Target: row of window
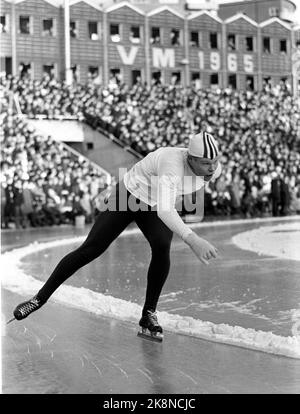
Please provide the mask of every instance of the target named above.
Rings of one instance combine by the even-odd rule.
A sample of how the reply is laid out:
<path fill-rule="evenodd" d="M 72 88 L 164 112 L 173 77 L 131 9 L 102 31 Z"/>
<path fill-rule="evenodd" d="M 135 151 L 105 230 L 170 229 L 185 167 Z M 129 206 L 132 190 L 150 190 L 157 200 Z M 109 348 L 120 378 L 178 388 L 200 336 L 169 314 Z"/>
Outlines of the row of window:
<path fill-rule="evenodd" d="M 88 66 L 88 78 L 93 79 L 97 79 L 101 82 L 102 75 L 100 66 Z M 200 71 L 192 71 L 190 74 L 190 80 L 196 87 L 201 88 L 203 80 Z M 32 76 L 32 65 L 29 63 L 21 63 L 19 67 L 20 76 Z M 235 74 L 228 74 L 227 81 L 228 86 L 234 89 L 238 88 L 239 75 Z M 109 72 L 110 76 L 110 80 L 121 81 L 122 77 L 122 72 L 120 68 L 111 68 Z M 254 76 L 247 74 L 245 77 L 245 85 L 247 90 L 255 90 L 256 86 Z M 217 73 L 211 73 L 209 76 L 209 82 L 211 87 L 220 87 L 220 75 Z M 182 71 L 173 71 L 170 73 L 171 77 L 171 83 L 176 84 L 182 84 Z M 42 65 L 42 71 L 52 76 L 56 76 L 56 64 Z M 131 82 L 133 84 L 142 79 L 142 70 L 138 69 L 133 69 L 131 72 Z M 159 83 L 163 81 L 163 72 L 158 70 L 152 72 L 152 79 L 155 83 Z M 80 69 L 78 65 L 73 65 L 72 67 L 73 77 L 75 81 L 80 81 Z M 271 78 L 267 76 L 263 77 L 263 82 L 266 83 L 270 82 Z M 286 82 L 288 78 L 284 77 L 280 80 Z"/>
<path fill-rule="evenodd" d="M 33 65 L 31 63 L 27 63 L 21 62 L 19 66 L 19 72 L 21 77 L 28 75 L 32 76 Z M 57 64 L 51 63 L 53 64 L 46 64 L 42 65 L 42 72 L 47 74 L 56 76 L 57 75 L 56 70 L 57 72 Z M 92 65 L 88 66 L 88 77 L 96 78 L 100 74 L 98 66 L 97 66 Z M 72 65 L 71 69 L 75 78 L 79 76 L 79 66 L 77 65 Z"/>
<path fill-rule="evenodd" d="M 244 36 L 241 38 L 242 42 L 237 41 L 240 36 L 230 33 L 227 36 L 227 47 L 229 51 L 235 51 L 239 49 L 238 45 L 242 43 L 244 51 L 252 52 L 256 50 L 256 37 L 252 36 Z M 51 18 L 42 19 L 42 36 L 56 36 L 57 32 L 56 25 L 56 20 Z M 32 20 L 30 16 L 19 16 L 19 33 L 25 35 L 33 34 Z M 100 40 L 101 26 L 100 22 L 94 21 L 87 22 L 88 28 L 88 36 L 92 41 Z M 189 32 L 189 43 L 191 47 L 204 47 L 203 36 L 203 32 L 193 30 Z M 162 45 L 163 31 L 168 29 L 157 27 L 151 27 L 150 32 L 150 42 L 154 45 Z M 174 28 L 169 30 L 170 45 L 175 46 L 183 46 L 183 31 Z M 122 25 L 111 23 L 109 27 L 109 32 L 111 41 L 116 43 L 122 41 Z M 133 43 L 138 44 L 142 42 L 141 27 L 133 25 L 130 28 L 129 40 Z M 262 49 L 263 53 L 271 53 L 275 49 L 274 45 L 275 39 L 265 36 L 262 39 Z M 219 49 L 220 45 L 219 35 L 215 32 L 209 32 L 208 45 L 210 49 Z M 71 38 L 79 38 L 78 21 L 70 21 L 70 34 Z M 287 53 L 287 39 L 278 39 L 280 53 Z M 6 16 L 1 16 L 1 32 L 7 32 L 8 28 L 6 22 Z"/>
<path fill-rule="evenodd" d="M 203 80 L 200 72 L 196 71 L 190 73 L 190 77 L 191 83 L 199 89 L 203 87 Z M 239 87 L 238 82 L 240 79 L 239 75 L 235 74 L 229 74 L 227 77 L 227 85 L 235 90 Z M 256 86 L 255 83 L 255 79 L 253 75 L 245 75 L 245 86 L 247 90 L 255 90 Z M 209 76 L 209 83 L 211 87 L 220 87 L 220 77 L 219 73 L 211 73 Z M 182 71 L 173 71 L 170 73 L 171 77 L 171 84 L 182 84 Z M 122 75 L 120 69 L 116 68 L 110 70 L 110 79 L 122 80 Z M 152 80 L 157 83 L 160 83 L 164 81 L 163 77 L 163 73 L 160 71 L 153 71 L 151 75 L 152 75 Z M 131 70 L 132 84 L 136 83 L 137 80 L 142 78 L 141 70 Z M 271 82 L 271 77 L 265 75 L 262 82 L 267 83 Z M 288 81 L 287 77 L 282 77 L 281 80 L 283 83 Z"/>

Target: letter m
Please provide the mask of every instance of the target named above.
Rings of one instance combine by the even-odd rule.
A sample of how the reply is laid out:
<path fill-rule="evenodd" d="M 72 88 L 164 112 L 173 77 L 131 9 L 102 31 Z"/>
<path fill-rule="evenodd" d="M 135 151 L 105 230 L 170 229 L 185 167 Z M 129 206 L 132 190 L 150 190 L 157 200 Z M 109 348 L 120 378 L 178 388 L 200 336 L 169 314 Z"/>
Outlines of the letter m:
<path fill-rule="evenodd" d="M 174 49 L 166 49 L 164 50 L 160 48 L 153 48 L 153 66 L 159 68 L 164 68 L 168 67 L 173 68 L 175 67 L 175 53 Z"/>

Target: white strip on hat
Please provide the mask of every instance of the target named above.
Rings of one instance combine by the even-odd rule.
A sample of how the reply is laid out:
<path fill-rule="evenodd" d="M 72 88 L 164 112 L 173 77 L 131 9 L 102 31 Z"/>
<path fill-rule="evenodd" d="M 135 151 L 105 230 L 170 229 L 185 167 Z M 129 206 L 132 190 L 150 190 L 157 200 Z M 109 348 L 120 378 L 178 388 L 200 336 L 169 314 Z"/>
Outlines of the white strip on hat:
<path fill-rule="evenodd" d="M 201 132 L 190 138 L 188 149 L 189 154 L 194 156 L 203 158 L 214 159 L 218 154 L 218 146 L 216 141 L 212 135 L 206 132 Z"/>

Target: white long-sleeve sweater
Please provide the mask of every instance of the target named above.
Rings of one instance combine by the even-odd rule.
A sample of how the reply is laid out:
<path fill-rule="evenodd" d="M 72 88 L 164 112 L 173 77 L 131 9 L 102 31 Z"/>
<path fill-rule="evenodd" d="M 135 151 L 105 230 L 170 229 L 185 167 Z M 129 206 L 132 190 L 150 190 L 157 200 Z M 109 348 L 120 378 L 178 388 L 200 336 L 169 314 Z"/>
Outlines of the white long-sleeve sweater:
<path fill-rule="evenodd" d="M 185 194 L 190 194 L 202 188 L 205 184 L 204 177 L 196 176 L 190 168 L 187 162 L 187 157 L 188 153 L 186 148 L 166 147 L 162 147 L 149 154 L 143 159 L 134 165 L 124 176 L 124 183 L 127 190 L 137 198 L 152 207 L 157 206 L 157 213 L 160 218 L 171 230 L 177 234 L 184 240 L 192 231 L 181 219 L 175 207 L 177 198 Z M 217 169 L 210 180 L 215 180 L 221 173 L 221 166 L 219 162 Z"/>

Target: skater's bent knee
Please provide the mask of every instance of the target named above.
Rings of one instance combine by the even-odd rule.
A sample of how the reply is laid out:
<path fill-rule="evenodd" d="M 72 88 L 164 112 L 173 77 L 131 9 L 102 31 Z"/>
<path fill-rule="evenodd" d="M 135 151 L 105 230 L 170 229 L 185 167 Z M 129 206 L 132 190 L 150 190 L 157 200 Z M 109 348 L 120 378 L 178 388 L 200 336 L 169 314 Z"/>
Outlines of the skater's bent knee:
<path fill-rule="evenodd" d="M 80 247 L 76 252 L 78 256 L 83 262 L 87 262 L 87 263 L 98 257 L 101 253 L 101 251 L 100 251 L 93 246 L 83 246 L 85 247 Z"/>

